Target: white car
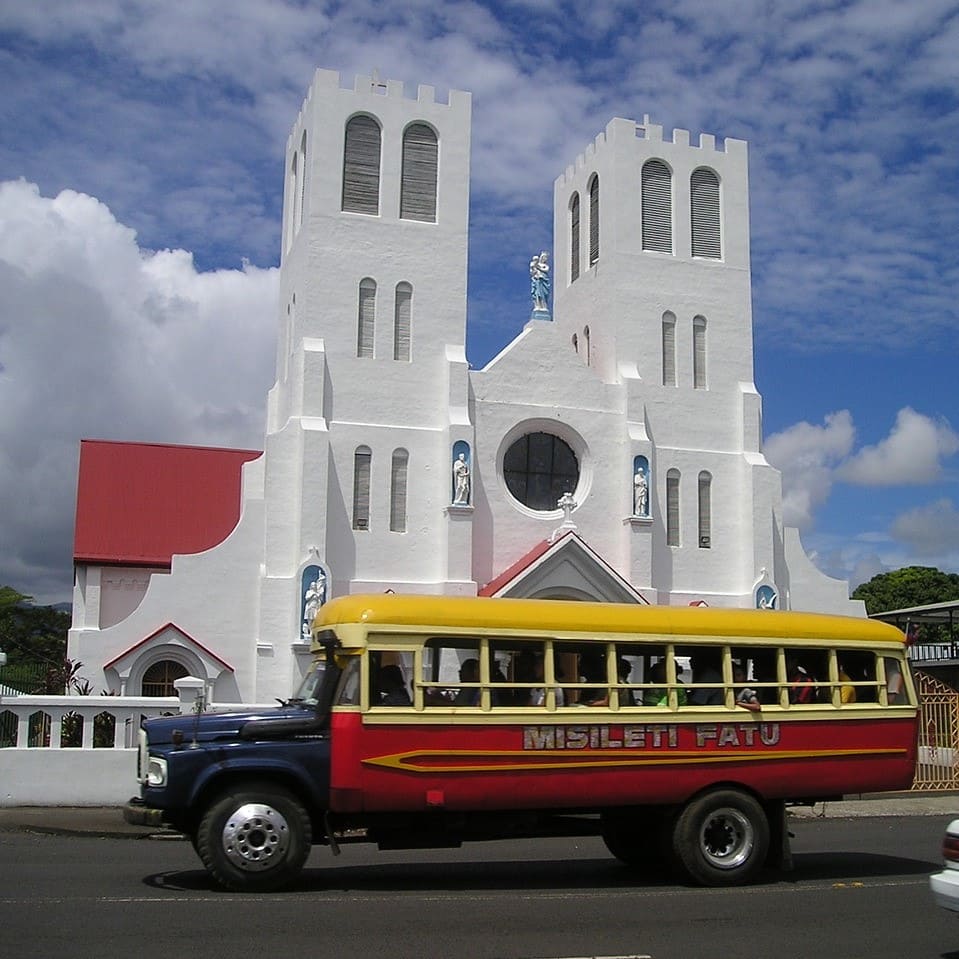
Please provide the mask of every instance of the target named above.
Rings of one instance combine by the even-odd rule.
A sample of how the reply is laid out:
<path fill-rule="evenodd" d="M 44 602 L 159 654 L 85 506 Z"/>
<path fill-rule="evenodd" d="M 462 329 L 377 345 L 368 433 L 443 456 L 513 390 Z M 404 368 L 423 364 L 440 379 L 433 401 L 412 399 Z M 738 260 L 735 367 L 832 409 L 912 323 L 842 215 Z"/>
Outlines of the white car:
<path fill-rule="evenodd" d="M 951 822 L 947 828 L 942 846 L 942 850 L 945 868 L 940 872 L 930 876 L 930 886 L 936 902 L 939 906 L 954 912 L 959 912 L 959 818 Z"/>

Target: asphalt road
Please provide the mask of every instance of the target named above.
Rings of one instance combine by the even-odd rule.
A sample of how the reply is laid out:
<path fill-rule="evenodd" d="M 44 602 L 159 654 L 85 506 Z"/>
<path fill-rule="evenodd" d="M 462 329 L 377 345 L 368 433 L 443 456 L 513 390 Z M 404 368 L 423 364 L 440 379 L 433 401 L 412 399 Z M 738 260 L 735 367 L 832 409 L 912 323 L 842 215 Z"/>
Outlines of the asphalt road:
<path fill-rule="evenodd" d="M 959 959 L 959 919 L 933 905 L 926 876 L 939 868 L 939 845 L 948 817 L 801 820 L 793 823 L 796 869 L 790 874 L 769 873 L 755 886 L 725 890 L 688 888 L 662 878 L 636 878 L 610 858 L 599 840 L 557 840 L 469 845 L 459 850 L 381 853 L 367 846 L 348 846 L 337 860 L 322 848 L 314 850 L 301 882 L 288 893 L 248 896 L 221 892 L 210 883 L 189 843 L 181 840 L 115 839 L 0 832 L 0 953 L 21 959 L 201 956 L 210 959 L 268 956 L 379 957 L 394 959 L 549 959 L 556 957 L 647 956 L 656 959 L 741 956 L 783 959 L 898 959 L 920 957 Z"/>

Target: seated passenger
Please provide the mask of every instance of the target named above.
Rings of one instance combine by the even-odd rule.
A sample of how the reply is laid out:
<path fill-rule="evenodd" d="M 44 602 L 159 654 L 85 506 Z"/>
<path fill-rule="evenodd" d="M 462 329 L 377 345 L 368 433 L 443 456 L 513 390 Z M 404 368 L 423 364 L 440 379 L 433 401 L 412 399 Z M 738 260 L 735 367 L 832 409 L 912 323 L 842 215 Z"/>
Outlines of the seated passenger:
<path fill-rule="evenodd" d="M 644 690 L 642 699 L 643 705 L 652 706 L 669 706 L 668 689 L 657 687 Z M 664 684 L 666 680 L 666 665 L 665 660 L 661 660 L 652 666 L 650 673 L 650 681 L 659 684 Z M 676 691 L 678 705 L 683 706 L 687 704 L 687 698 L 685 690 L 679 687 Z"/>
<path fill-rule="evenodd" d="M 375 705 L 392 706 L 407 706 L 412 705 L 412 700 L 406 688 L 403 673 L 398 665 L 391 664 L 381 667 L 377 675 L 377 687 L 379 694 L 379 702 Z"/>
<path fill-rule="evenodd" d="M 789 687 L 789 701 L 793 704 L 808 704 L 816 702 L 817 694 L 814 677 L 793 656 L 787 656 L 786 664 Z"/>
<path fill-rule="evenodd" d="M 750 711 L 757 712 L 761 710 L 761 705 L 758 694 L 755 689 L 740 685 L 746 682 L 746 676 L 745 671 L 742 666 L 737 663 L 733 667 L 733 678 L 738 687 L 736 690 L 735 699 L 736 705 L 744 708 Z"/>
<path fill-rule="evenodd" d="M 695 689 L 690 693 L 689 702 L 694 705 L 706 706 L 711 705 L 723 705 L 725 701 L 724 691 L 722 687 L 722 678 L 717 658 L 703 653 L 698 653 L 690 659 L 693 672 L 693 682 L 697 684 L 717 684 L 713 686 Z"/>
<path fill-rule="evenodd" d="M 840 701 L 842 704 L 855 703 L 857 699 L 856 688 L 851 684 L 852 680 L 845 670 L 844 666 L 841 662 L 838 664 L 839 668 L 838 678 L 843 685 L 840 686 Z"/>
<path fill-rule="evenodd" d="M 460 665 L 459 678 L 461 683 L 479 683 L 479 661 L 474 658 L 468 658 Z M 452 704 L 460 706 L 469 705 L 475 706 L 480 704 L 480 688 L 460 688 L 456 694 Z"/>

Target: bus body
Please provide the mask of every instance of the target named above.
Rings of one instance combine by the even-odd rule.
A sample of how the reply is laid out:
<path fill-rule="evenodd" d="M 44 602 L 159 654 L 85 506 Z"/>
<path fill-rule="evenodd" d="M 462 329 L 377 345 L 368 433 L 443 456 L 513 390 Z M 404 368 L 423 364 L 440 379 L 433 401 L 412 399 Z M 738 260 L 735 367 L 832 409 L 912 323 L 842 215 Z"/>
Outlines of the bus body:
<path fill-rule="evenodd" d="M 190 834 L 205 865 L 222 884 L 235 889 L 273 889 L 296 876 L 313 843 L 374 842 L 382 848 L 416 848 L 514 836 L 601 835 L 614 856 L 633 866 L 666 862 L 692 881 L 712 885 L 746 882 L 766 863 L 788 864 L 785 805 L 910 787 L 916 762 L 917 708 L 901 631 L 876 621 L 804 613 L 520 600 L 385 595 L 341 597 L 323 606 L 314 625 L 315 666 L 298 698 L 275 711 L 147 720 L 141 733 L 140 796 L 126 807 L 129 821 L 170 824 Z"/>

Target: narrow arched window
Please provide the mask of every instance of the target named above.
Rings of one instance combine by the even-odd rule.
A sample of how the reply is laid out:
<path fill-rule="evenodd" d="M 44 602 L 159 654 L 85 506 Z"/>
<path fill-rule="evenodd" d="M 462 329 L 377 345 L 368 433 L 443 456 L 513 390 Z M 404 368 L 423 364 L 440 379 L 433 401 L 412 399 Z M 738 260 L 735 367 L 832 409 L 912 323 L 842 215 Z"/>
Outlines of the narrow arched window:
<path fill-rule="evenodd" d="M 680 479 L 680 474 L 678 470 L 670 469 L 666 477 L 666 532 L 667 546 L 680 546 L 680 499 L 679 495 Z"/>
<path fill-rule="evenodd" d="M 364 278 L 359 285 L 357 332 L 357 357 L 372 358 L 374 353 L 376 283 L 372 278 Z"/>
<path fill-rule="evenodd" d="M 672 312 L 667 311 L 662 317 L 662 382 L 664 386 L 676 386 L 676 355 L 675 334 L 676 318 Z"/>
<path fill-rule="evenodd" d="M 690 183 L 691 201 L 691 233 L 692 255 L 696 257 L 721 258 L 720 202 L 719 181 L 714 171 L 704 168 L 698 168 L 692 173 Z"/>
<path fill-rule="evenodd" d="M 305 219 L 305 207 L 307 164 L 307 134 L 304 129 L 301 139 L 300 154 L 300 163 L 299 196 L 297 206 L 297 219 L 296 228 L 298 231 Z"/>
<path fill-rule="evenodd" d="M 699 473 L 698 482 L 698 523 L 699 547 L 705 549 L 711 548 L 711 484 L 712 478 L 709 472 L 704 471 Z"/>
<path fill-rule="evenodd" d="M 370 525 L 371 450 L 365 446 L 359 446 L 354 454 L 352 527 L 356 530 L 368 530 Z"/>
<path fill-rule="evenodd" d="M 574 351 L 578 354 L 579 350 L 578 338 L 577 334 L 573 333 L 571 340 Z"/>
<path fill-rule="evenodd" d="M 346 124 L 343 173 L 342 207 L 344 211 L 368 214 L 379 214 L 379 193 L 381 134 L 380 127 L 372 117 L 361 115 L 353 118 Z"/>
<path fill-rule="evenodd" d="M 591 366 L 591 353 L 590 330 L 589 326 L 585 326 L 583 332 L 583 340 L 584 352 L 587 366 Z"/>
<path fill-rule="evenodd" d="M 408 282 L 402 282 L 397 285 L 395 293 L 394 316 L 394 360 L 405 361 L 411 361 L 411 321 L 412 287 Z"/>
<path fill-rule="evenodd" d="M 569 208 L 570 214 L 570 282 L 574 281 L 579 277 L 580 271 L 580 202 L 579 193 L 577 192 L 572 195 Z"/>
<path fill-rule="evenodd" d="M 590 267 L 597 263 L 600 255 L 599 209 L 599 177 L 594 174 L 588 184 L 589 204 L 589 263 Z"/>
<path fill-rule="evenodd" d="M 707 385 L 706 370 L 707 353 L 706 338 L 706 318 L 697 315 L 693 320 L 693 384 L 695 389 L 706 389 Z"/>
<path fill-rule="evenodd" d="M 296 215 L 299 174 L 299 159 L 298 154 L 294 152 L 290 166 L 287 199 L 286 236 L 286 249 L 288 250 L 292 243 L 296 229 Z"/>
<path fill-rule="evenodd" d="M 404 449 L 398 449 L 393 452 L 391 468 L 390 517 L 390 531 L 405 532 L 407 528 L 407 481 L 409 453 Z"/>
<path fill-rule="evenodd" d="M 672 253 L 672 215 L 671 171 L 662 160 L 649 160 L 642 167 L 642 249 L 666 253 Z"/>
<path fill-rule="evenodd" d="M 405 130 L 403 141 L 400 205 L 400 218 L 431 222 L 436 222 L 438 139 L 432 128 L 422 123 L 413 123 Z"/>

